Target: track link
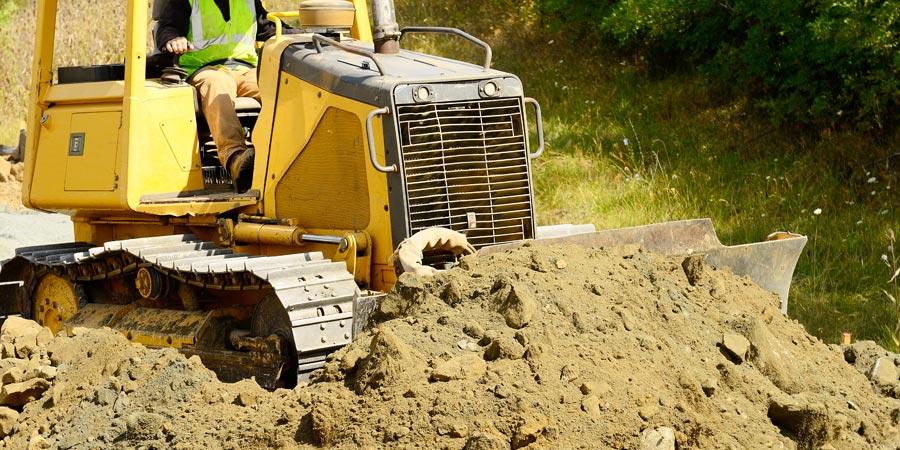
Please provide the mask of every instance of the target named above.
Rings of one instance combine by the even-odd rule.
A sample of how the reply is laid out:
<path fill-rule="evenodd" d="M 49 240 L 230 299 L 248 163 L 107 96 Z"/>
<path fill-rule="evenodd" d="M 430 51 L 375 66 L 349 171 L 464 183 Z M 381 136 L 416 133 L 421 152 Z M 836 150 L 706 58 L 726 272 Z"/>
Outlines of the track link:
<path fill-rule="evenodd" d="M 191 235 L 174 235 L 108 242 L 100 248 L 84 243 L 59 244 L 18 249 L 14 258 L 2 265 L 0 279 L 10 279 L 10 275 L 4 272 L 29 265 L 36 274 L 51 271 L 73 282 L 92 282 L 126 275 L 145 267 L 154 269 L 177 281 L 208 291 L 248 291 L 273 290 L 289 315 L 298 356 L 298 372 L 302 375 L 323 366 L 326 355 L 352 341 L 354 305 L 361 292 L 343 262 L 332 262 L 319 252 L 267 257 L 235 253 L 230 249 L 216 248 L 213 243 L 202 241 Z M 20 300 L 19 312 L 31 318 L 30 302 Z M 10 310 L 9 304 L 3 310 Z"/>

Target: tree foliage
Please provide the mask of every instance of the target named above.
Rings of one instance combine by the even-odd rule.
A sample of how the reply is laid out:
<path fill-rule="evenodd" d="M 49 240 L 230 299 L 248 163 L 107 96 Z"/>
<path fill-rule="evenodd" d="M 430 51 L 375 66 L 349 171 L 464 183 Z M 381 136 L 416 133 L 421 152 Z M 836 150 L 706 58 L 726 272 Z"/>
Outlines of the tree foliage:
<path fill-rule="evenodd" d="M 650 64 L 664 68 L 688 64 L 717 80 L 737 94 L 745 95 L 777 121 L 823 126 L 850 124 L 862 129 L 892 128 L 897 123 L 900 98 L 900 52 L 897 47 L 900 29 L 900 0 L 620 0 L 598 1 L 568 0 L 539 0 L 538 5 L 547 23 L 596 37 L 619 51 L 646 57 Z"/>

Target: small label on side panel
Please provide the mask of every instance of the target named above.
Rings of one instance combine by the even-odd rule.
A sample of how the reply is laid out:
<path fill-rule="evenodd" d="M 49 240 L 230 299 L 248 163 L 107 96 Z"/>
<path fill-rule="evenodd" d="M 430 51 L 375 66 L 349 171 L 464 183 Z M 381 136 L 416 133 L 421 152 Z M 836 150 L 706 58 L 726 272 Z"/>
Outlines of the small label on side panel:
<path fill-rule="evenodd" d="M 85 133 L 72 133 L 70 136 L 70 140 L 68 154 L 70 156 L 84 156 L 84 149 Z"/>

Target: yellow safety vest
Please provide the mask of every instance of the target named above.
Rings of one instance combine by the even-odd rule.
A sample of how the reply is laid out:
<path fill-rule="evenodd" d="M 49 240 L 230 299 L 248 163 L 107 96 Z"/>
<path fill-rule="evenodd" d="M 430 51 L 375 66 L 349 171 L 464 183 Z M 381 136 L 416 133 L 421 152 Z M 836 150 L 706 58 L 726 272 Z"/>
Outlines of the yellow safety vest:
<path fill-rule="evenodd" d="M 192 0 L 192 9 L 187 39 L 192 43 L 194 49 L 180 56 L 179 63 L 190 75 L 205 66 L 214 62 L 230 59 L 247 63 L 255 67 L 259 63 L 255 45 L 257 33 L 255 0 L 229 0 L 230 19 L 227 23 L 214 0 Z"/>

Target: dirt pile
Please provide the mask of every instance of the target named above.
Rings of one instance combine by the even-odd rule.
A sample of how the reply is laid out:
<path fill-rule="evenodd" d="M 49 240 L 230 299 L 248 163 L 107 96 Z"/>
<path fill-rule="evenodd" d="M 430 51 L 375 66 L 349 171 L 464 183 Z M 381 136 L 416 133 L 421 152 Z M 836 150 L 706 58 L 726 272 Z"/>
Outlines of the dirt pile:
<path fill-rule="evenodd" d="M 14 155 L 0 155 L 0 209 L 12 209 L 21 208 L 21 184 L 24 178 L 24 164 L 16 159 Z"/>
<path fill-rule="evenodd" d="M 107 330 L 78 330 L 74 337 L 58 337 L 29 355 L 57 371 L 40 397 L 24 405 L 3 442 L 6 448 L 446 448 L 450 449 L 581 448 L 681 449 L 696 448 L 896 448 L 900 443 L 900 401 L 886 395 L 846 361 L 842 348 L 825 345 L 779 313 L 777 299 L 747 282 L 694 261 L 689 264 L 632 249 L 524 248 L 490 257 L 466 257 L 460 266 L 430 280 L 403 276 L 397 289 L 385 300 L 373 330 L 336 354 L 311 385 L 265 393 L 251 381 L 230 385 L 220 383 L 197 359 L 187 359 L 172 350 L 146 350 Z"/>

